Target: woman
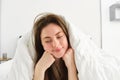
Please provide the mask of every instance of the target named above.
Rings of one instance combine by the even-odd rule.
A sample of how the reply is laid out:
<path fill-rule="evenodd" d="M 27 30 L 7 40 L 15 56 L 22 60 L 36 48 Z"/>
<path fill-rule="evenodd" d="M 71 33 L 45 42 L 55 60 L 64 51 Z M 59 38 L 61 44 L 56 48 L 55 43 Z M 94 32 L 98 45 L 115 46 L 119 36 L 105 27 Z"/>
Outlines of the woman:
<path fill-rule="evenodd" d="M 33 32 L 34 30 L 35 42 L 35 49 L 38 57 L 36 62 L 35 69 L 34 80 L 77 80 L 77 71 L 74 58 L 74 52 L 70 45 L 68 32 L 66 26 L 67 28 L 67 25 L 63 17 L 60 16 L 55 14 L 44 14 L 38 19 L 37 20 L 34 25 Z"/>

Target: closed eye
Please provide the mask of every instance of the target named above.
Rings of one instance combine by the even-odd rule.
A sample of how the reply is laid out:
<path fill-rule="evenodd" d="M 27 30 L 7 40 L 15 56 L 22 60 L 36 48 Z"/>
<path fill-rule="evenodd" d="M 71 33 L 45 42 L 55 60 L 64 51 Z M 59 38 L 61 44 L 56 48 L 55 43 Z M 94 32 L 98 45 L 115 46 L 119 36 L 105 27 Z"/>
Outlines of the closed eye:
<path fill-rule="evenodd" d="M 59 39 L 63 37 L 64 36 L 58 36 L 57 39 Z"/>
<path fill-rule="evenodd" d="M 47 40 L 45 40 L 45 43 L 49 43 L 53 41 L 50 39 Z"/>

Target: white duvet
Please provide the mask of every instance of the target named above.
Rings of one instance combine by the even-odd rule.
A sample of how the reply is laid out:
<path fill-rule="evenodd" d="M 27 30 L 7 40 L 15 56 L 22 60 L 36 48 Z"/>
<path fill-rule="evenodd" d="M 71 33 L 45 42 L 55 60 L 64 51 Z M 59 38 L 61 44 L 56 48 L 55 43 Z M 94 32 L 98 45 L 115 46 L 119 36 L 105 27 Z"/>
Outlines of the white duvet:
<path fill-rule="evenodd" d="M 12 65 L 13 60 L 10 60 L 6 62 L 0 64 L 0 80 L 4 80 L 6 77 L 6 76 L 10 70 Z"/>
<path fill-rule="evenodd" d="M 73 25 L 67 20 L 69 24 L 68 30 L 69 32 L 70 37 L 70 41 L 71 45 L 74 50 L 75 54 L 75 60 L 78 72 L 78 76 L 79 80 L 120 80 L 120 62 L 119 58 L 109 55 L 104 52 L 99 48 L 95 45 L 88 35 L 86 35 L 82 32 L 75 26 Z M 12 63 L 12 66 L 9 72 L 6 76 L 6 79 L 4 80 L 31 80 L 33 79 L 34 71 L 34 63 L 36 59 L 36 57 L 34 47 L 34 42 L 32 32 L 29 32 L 20 39 L 18 43 L 15 56 Z"/>

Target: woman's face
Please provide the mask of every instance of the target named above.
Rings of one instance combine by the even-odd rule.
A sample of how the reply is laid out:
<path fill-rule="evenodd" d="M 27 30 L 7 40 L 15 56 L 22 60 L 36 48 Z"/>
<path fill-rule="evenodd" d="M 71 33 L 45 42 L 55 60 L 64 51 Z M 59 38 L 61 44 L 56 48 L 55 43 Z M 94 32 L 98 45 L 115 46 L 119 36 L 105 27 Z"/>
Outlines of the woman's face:
<path fill-rule="evenodd" d="M 50 54 L 51 54 L 56 58 L 61 58 L 65 53 L 68 48 L 68 43 L 67 38 L 63 31 L 60 27 L 61 26 L 59 26 L 55 24 L 51 23 L 49 24 L 44 28 L 43 29 L 40 36 L 41 38 L 41 40 L 44 50 L 50 52 Z"/>

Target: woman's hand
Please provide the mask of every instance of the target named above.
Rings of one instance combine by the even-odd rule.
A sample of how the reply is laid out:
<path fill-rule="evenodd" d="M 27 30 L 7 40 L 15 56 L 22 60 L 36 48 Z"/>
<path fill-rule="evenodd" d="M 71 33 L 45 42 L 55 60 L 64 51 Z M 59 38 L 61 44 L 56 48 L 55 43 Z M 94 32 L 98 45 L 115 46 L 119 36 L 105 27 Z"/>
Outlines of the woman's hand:
<path fill-rule="evenodd" d="M 53 56 L 51 55 L 52 54 L 47 51 L 45 51 L 42 56 L 41 58 L 36 65 L 36 68 L 41 68 L 44 72 L 53 64 L 55 60 Z"/>
<path fill-rule="evenodd" d="M 63 55 L 63 59 L 65 63 L 68 70 L 68 80 L 78 80 L 77 73 L 76 65 L 75 64 L 74 53 L 73 49 L 69 48 L 66 52 L 64 56 Z"/>
<path fill-rule="evenodd" d="M 66 52 L 64 56 L 63 55 L 63 59 L 65 63 L 67 68 L 69 68 L 73 66 L 74 64 L 75 66 L 74 53 L 74 52 L 72 48 L 69 48 Z"/>
<path fill-rule="evenodd" d="M 49 52 L 45 51 L 42 56 L 38 62 L 35 67 L 34 79 L 32 80 L 44 80 L 45 71 L 54 63 L 55 59 L 54 58 Z"/>

